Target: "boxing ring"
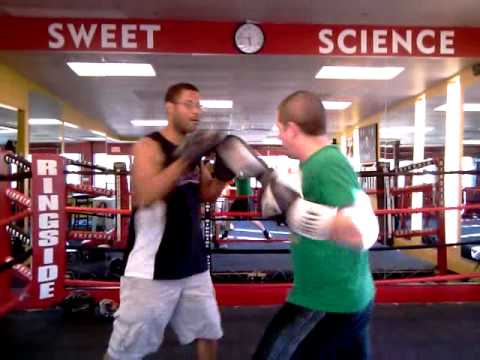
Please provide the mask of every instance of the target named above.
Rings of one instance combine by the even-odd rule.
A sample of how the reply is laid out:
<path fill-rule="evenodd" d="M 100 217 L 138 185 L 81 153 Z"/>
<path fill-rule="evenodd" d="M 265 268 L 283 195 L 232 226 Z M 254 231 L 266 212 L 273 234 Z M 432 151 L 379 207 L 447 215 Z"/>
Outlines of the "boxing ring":
<path fill-rule="evenodd" d="M 105 251 L 123 253 L 127 246 L 127 232 L 130 213 L 129 196 L 126 177 L 128 173 L 122 169 L 98 169 L 92 164 L 72 162 L 54 154 L 33 154 L 31 163 L 16 154 L 1 154 L 2 162 L 0 189 L 0 285 L 0 317 L 14 309 L 47 309 L 79 294 L 86 294 L 98 303 L 106 299 L 118 302 L 119 282 L 93 279 L 75 279 L 68 267 L 71 251 Z M 480 209 L 480 204 L 474 204 L 445 208 L 437 196 L 424 208 L 399 208 L 388 206 L 375 210 L 383 225 L 388 224 L 388 217 L 399 217 L 397 229 L 385 227 L 379 242 L 370 251 L 373 266 L 382 253 L 391 252 L 390 262 L 402 250 L 430 250 L 435 252 L 436 264 L 417 272 L 415 277 L 378 276 L 376 282 L 376 303 L 414 303 L 480 301 L 480 272 L 450 274 L 447 265 L 447 249 L 469 243 L 445 244 L 442 219 L 445 210 Z M 217 211 L 215 204 L 205 204 L 203 226 L 218 301 L 221 306 L 250 306 L 275 305 L 283 303 L 291 286 L 291 268 L 289 264 L 288 233 L 283 226 L 277 232 L 282 234 L 270 240 L 218 239 L 215 223 L 223 221 L 248 221 L 261 218 L 258 212 L 233 212 Z M 116 176 L 116 191 L 65 184 L 65 164 L 72 164 L 86 169 L 81 173 L 100 174 L 108 171 Z M 403 189 L 389 186 L 378 186 L 366 191 L 373 196 L 389 197 L 389 204 L 408 203 L 404 198 L 417 191 L 429 195 L 441 193 L 441 180 L 435 185 L 412 186 L 407 184 Z M 113 231 L 94 232 L 69 229 L 71 214 L 114 215 L 117 225 Z M 94 196 L 115 196 L 117 208 L 96 208 L 67 206 L 67 199 L 72 192 L 80 192 Z M 415 212 L 435 216 L 435 227 L 413 231 L 407 229 L 408 217 Z M 420 169 L 426 164 L 418 164 L 410 168 L 403 168 L 396 172 L 377 172 L 359 175 L 385 180 L 400 174 L 414 176 L 410 171 Z M 387 243 L 390 237 L 409 239 L 436 235 L 435 243 L 414 243 L 400 246 Z M 9 187 L 11 181 L 29 183 L 20 191 Z M 21 171 L 11 175 L 8 167 L 14 162 Z M 12 243 L 23 246 L 23 251 L 12 251 Z M 266 261 L 267 256 L 275 256 Z"/>

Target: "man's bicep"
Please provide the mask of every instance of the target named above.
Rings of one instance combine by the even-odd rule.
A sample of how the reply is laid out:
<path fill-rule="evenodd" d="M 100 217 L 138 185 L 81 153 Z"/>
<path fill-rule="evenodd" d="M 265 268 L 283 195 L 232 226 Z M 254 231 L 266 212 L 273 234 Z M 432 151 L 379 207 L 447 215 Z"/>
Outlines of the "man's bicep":
<path fill-rule="evenodd" d="M 145 139 L 135 144 L 133 151 L 134 159 L 134 163 L 132 169 L 132 178 L 134 185 L 137 189 L 148 184 L 149 179 L 156 175 L 161 170 L 162 162 L 162 157 L 158 149 L 158 147 L 152 140 Z"/>

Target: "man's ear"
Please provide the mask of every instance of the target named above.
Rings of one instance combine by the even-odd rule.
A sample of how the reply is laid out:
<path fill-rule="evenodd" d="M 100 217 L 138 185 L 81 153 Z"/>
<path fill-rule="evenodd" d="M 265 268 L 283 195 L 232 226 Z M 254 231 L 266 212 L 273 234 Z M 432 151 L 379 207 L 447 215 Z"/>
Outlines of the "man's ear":
<path fill-rule="evenodd" d="M 172 107 L 175 105 L 171 102 L 167 101 L 166 103 L 165 101 L 165 106 L 166 112 L 170 112 L 172 111 Z"/>
<path fill-rule="evenodd" d="M 301 131 L 301 130 L 296 122 L 291 121 L 289 122 L 288 123 L 288 131 L 290 131 L 290 135 L 293 137 L 297 136 Z"/>

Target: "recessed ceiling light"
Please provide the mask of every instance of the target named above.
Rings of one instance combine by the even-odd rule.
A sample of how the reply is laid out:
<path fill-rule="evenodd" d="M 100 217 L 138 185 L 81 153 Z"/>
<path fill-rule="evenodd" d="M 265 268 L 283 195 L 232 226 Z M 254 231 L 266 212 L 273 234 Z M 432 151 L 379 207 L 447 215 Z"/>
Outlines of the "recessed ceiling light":
<path fill-rule="evenodd" d="M 106 137 L 106 134 L 102 132 L 94 130 L 90 130 L 91 133 L 98 135 L 102 137 Z"/>
<path fill-rule="evenodd" d="M 480 110 L 480 103 L 464 103 L 463 106 L 463 111 L 466 112 L 479 112 Z M 444 104 L 434 108 L 434 111 L 438 111 L 445 112 L 447 111 L 447 104 Z"/>
<path fill-rule="evenodd" d="M 315 76 L 316 79 L 329 79 L 362 80 L 389 80 L 394 78 L 400 74 L 404 69 L 403 67 L 375 67 L 353 66 L 323 66 Z"/>
<path fill-rule="evenodd" d="M 262 140 L 262 144 L 269 145 L 282 145 L 282 141 L 278 138 L 274 137 L 268 137 Z"/>
<path fill-rule="evenodd" d="M 168 122 L 167 120 L 155 119 L 149 119 L 151 120 L 143 119 L 134 119 L 136 120 L 131 120 L 131 124 L 134 126 L 143 127 L 158 127 L 167 126 Z"/>
<path fill-rule="evenodd" d="M 351 102 L 347 101 L 322 101 L 322 103 L 325 109 L 328 110 L 343 110 L 348 108 L 351 104 Z"/>
<path fill-rule="evenodd" d="M 79 126 L 75 124 L 67 122 L 63 122 L 64 126 L 71 128 L 79 128 Z"/>
<path fill-rule="evenodd" d="M 7 105 L 2 103 L 0 103 L 0 108 L 4 108 L 5 109 L 14 111 L 18 111 L 18 109 L 12 106 Z"/>
<path fill-rule="evenodd" d="M 231 100 L 201 100 L 200 103 L 202 107 L 210 109 L 232 109 L 233 107 L 233 101 Z"/>
<path fill-rule="evenodd" d="M 463 144 L 466 145 L 480 145 L 480 140 L 476 140 L 470 139 L 472 140 L 463 140 Z"/>
<path fill-rule="evenodd" d="M 413 126 L 392 126 L 390 127 L 386 126 L 380 128 L 380 132 L 384 137 L 387 133 L 392 136 L 390 137 L 395 137 L 395 135 L 402 136 L 400 135 L 404 135 L 407 133 L 411 133 L 415 132 L 415 127 Z M 425 132 L 430 132 L 434 130 L 434 128 L 432 127 L 425 127 Z"/>
<path fill-rule="evenodd" d="M 17 129 L 7 127 L 3 126 L 0 126 L 0 134 L 8 134 L 17 133 Z"/>
<path fill-rule="evenodd" d="M 116 76 L 126 76 L 149 77 L 157 76 L 152 66 L 153 65 L 142 63 L 102 63 L 80 62 L 67 62 L 67 65 L 79 76 L 103 77 Z"/>
<path fill-rule="evenodd" d="M 105 141 L 105 138 L 101 137 L 82 137 L 81 140 L 88 141 Z"/>
<path fill-rule="evenodd" d="M 29 120 L 29 124 L 32 125 L 60 125 L 62 122 L 60 120 L 52 118 L 30 118 Z"/>

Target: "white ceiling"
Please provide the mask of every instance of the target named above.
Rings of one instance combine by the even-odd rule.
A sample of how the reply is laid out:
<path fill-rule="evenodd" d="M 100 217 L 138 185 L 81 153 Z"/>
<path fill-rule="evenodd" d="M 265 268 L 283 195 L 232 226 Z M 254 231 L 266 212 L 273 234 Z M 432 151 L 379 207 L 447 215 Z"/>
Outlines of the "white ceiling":
<path fill-rule="evenodd" d="M 419 94 L 428 87 L 480 60 L 476 59 L 355 58 L 310 56 L 220 55 L 199 56 L 152 54 L 102 54 L 27 52 L 0 52 L 0 60 L 63 98 L 85 113 L 102 121 L 115 133 L 121 136 L 139 136 L 151 130 L 147 128 L 133 128 L 129 120 L 137 118 L 164 118 L 163 99 L 165 89 L 174 82 L 187 81 L 197 84 L 204 99 L 230 99 L 234 101 L 234 110 L 209 112 L 204 115 L 205 124 L 237 132 L 254 143 L 270 135 L 278 102 L 292 91 L 303 89 L 315 91 L 328 100 L 350 100 L 358 104 L 358 113 L 363 117 L 383 111 L 402 99 Z M 51 17 L 150 18 L 185 20 L 240 21 L 250 20 L 262 22 L 291 23 L 369 24 L 467 26 L 480 26 L 479 0 L 410 0 L 396 1 L 374 0 L 338 0 L 333 3 L 309 0 L 229 1 L 153 1 L 120 1 L 0 0 L 0 15 Z M 66 61 L 108 61 L 147 62 L 153 65 L 157 73 L 156 78 L 78 78 L 66 65 Z M 315 80 L 314 75 L 324 64 L 353 65 L 388 65 L 403 66 L 407 69 L 393 81 L 345 81 Z M 329 112 L 331 123 L 329 131 L 336 131 L 350 124 L 350 111 L 341 116 L 336 112 Z"/>
<path fill-rule="evenodd" d="M 16 16 L 55 17 L 138 18 L 153 18 L 179 20 L 234 21 L 242 21 L 249 20 L 263 22 L 286 23 L 354 24 L 375 24 L 461 26 L 480 26 L 478 0 L 409 0 L 396 1 L 374 0 L 338 0 L 329 2 L 314 0 L 204 0 L 200 1 L 196 0 L 144 0 L 138 1 L 122 0 L 0 0 L 0 13 Z"/>

